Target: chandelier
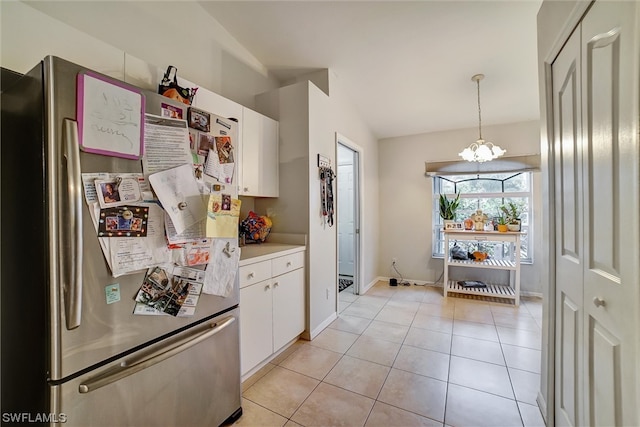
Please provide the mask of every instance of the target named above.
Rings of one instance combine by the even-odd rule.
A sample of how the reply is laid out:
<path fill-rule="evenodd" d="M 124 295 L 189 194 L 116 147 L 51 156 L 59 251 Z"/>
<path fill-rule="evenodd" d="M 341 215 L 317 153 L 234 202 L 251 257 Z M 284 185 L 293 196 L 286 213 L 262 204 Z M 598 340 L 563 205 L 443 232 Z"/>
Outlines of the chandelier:
<path fill-rule="evenodd" d="M 478 106 L 479 128 L 479 139 L 461 152 L 459 154 L 464 160 L 472 162 L 484 162 L 493 160 L 503 155 L 506 151 L 497 145 L 486 141 L 482 138 L 481 127 L 480 89 L 480 81 L 484 78 L 484 74 L 476 74 L 470 80 L 477 82 Z"/>

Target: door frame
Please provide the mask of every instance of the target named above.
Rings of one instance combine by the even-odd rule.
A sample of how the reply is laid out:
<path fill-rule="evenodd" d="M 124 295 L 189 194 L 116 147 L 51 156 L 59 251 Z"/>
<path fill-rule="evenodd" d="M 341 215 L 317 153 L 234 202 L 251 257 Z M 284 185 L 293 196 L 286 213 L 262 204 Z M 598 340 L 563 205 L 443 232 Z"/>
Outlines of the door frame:
<path fill-rule="evenodd" d="M 354 199 L 355 203 L 354 214 L 355 238 L 354 263 L 354 294 L 359 296 L 362 285 L 361 281 L 363 277 L 363 268 L 362 249 L 364 240 L 362 230 L 364 227 L 364 219 L 362 215 L 362 206 L 364 206 L 364 168 L 362 160 L 364 153 L 364 149 L 340 133 L 335 132 L 335 158 L 337 158 L 338 145 L 342 145 L 350 149 L 355 152 L 354 161 Z M 338 287 L 339 271 L 338 267 L 339 259 L 339 243 L 336 237 L 336 276 L 335 280 L 336 292 L 336 308 L 338 305 Z M 337 169 L 337 160 L 336 162 L 336 171 Z"/>

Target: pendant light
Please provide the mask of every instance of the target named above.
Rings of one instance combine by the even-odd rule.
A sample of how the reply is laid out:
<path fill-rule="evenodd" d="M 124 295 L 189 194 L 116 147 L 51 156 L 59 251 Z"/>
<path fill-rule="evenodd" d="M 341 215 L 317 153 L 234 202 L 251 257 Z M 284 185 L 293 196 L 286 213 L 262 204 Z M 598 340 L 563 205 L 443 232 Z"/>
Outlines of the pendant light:
<path fill-rule="evenodd" d="M 486 141 L 482 138 L 481 125 L 480 91 L 480 82 L 485 76 L 482 74 L 476 74 L 470 80 L 477 82 L 478 106 L 479 128 L 479 139 L 461 152 L 459 154 L 463 159 L 472 162 L 484 162 L 493 160 L 503 155 L 507 151 L 496 145 Z"/>

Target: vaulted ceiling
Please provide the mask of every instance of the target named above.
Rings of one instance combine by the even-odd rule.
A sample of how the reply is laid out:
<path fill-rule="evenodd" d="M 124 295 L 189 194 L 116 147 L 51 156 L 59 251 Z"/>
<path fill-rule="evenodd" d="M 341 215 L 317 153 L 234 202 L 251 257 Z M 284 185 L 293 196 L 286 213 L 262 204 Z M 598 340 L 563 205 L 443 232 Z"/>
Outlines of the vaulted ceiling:
<path fill-rule="evenodd" d="M 333 83 L 338 84 L 379 138 L 478 126 L 477 86 L 470 78 L 479 72 L 487 75 L 480 85 L 483 124 L 498 124 L 539 119 L 536 37 L 536 17 L 541 1 L 516 0 L 506 1 L 201 1 L 202 7 L 248 50 L 282 81 L 307 72 L 325 68 L 331 69 Z"/>
<path fill-rule="evenodd" d="M 182 37 L 187 41 L 204 34 L 198 46 L 205 49 L 208 41 L 222 37 L 226 46 L 251 59 L 258 68 L 267 70 L 283 83 L 303 74 L 321 69 L 330 69 L 331 84 L 347 97 L 378 138 L 392 137 L 453 129 L 476 127 L 478 123 L 477 87 L 470 77 L 479 73 L 487 75 L 480 85 L 483 125 L 509 123 L 539 119 L 536 32 L 536 17 L 541 0 L 354 1 L 210 1 L 179 0 L 165 1 L 43 1 L 23 0 L 29 4 L 98 38 L 107 37 L 109 41 L 132 53 L 147 49 L 162 50 L 162 37 Z M 136 26 L 140 37 L 133 39 L 117 30 L 123 26 Z M 198 55 L 198 51 L 185 49 L 182 56 Z"/>

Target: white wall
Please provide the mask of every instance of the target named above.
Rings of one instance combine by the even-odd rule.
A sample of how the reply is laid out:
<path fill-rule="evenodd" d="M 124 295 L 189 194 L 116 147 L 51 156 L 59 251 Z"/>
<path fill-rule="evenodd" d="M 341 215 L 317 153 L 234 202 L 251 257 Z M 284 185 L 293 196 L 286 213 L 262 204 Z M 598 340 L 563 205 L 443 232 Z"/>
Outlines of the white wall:
<path fill-rule="evenodd" d="M 456 130 L 384 139 L 379 144 L 380 220 L 380 257 L 377 267 L 379 276 L 390 276 L 391 260 L 397 258 L 397 267 L 406 280 L 431 282 L 438 279 L 443 270 L 443 259 L 432 259 L 432 179 L 425 177 L 425 161 L 436 161 L 457 160 L 457 153 L 477 139 L 477 128 Z M 487 126 L 482 129 L 484 136 L 507 150 L 507 155 L 539 154 L 539 121 L 531 121 L 503 125 Z M 534 222 L 533 226 L 534 246 L 534 265 L 522 265 L 521 286 L 523 292 L 541 293 L 541 275 L 545 268 L 542 262 L 542 233 L 536 231 L 541 229 L 541 214 L 540 173 L 534 173 Z"/>
<path fill-rule="evenodd" d="M 363 288 L 374 283 L 380 275 L 378 266 L 380 254 L 380 228 L 385 226 L 381 219 L 381 202 L 379 190 L 379 146 L 378 140 L 367 126 L 346 96 L 347 92 L 341 81 L 330 72 L 330 95 L 329 99 L 333 129 L 340 134 L 362 149 L 360 164 L 362 179 L 360 183 L 360 189 L 363 199 L 363 206 L 361 206 L 362 220 L 360 224 L 361 238 L 362 269 L 361 284 Z"/>
<path fill-rule="evenodd" d="M 124 79 L 124 52 L 102 40 L 91 36 L 46 15 L 21 2 L 11 1 L 0 1 L 0 47 L 0 66 L 23 74 L 30 70 L 47 55 L 54 55 L 82 65 L 118 79 Z"/>
<path fill-rule="evenodd" d="M 272 232 L 309 234 L 309 198 L 309 127 L 308 82 L 298 84 L 289 86 L 259 96 L 257 101 L 260 109 L 265 114 L 276 118 L 279 122 L 279 197 L 274 199 L 270 198 L 254 198 L 255 210 L 262 214 L 266 213 L 273 221 Z"/>
<path fill-rule="evenodd" d="M 66 1 L 40 1 L 34 2 L 0 1 L 2 30 L 1 66 L 20 72 L 26 72 L 45 56 L 52 54 L 114 77 L 123 79 L 124 53 L 163 69 L 170 65 L 176 66 L 180 76 L 249 108 L 254 108 L 254 95 L 278 87 L 278 81 L 213 18 L 196 2 L 162 2 L 139 1 L 114 2 Z"/>
<path fill-rule="evenodd" d="M 328 226 L 321 215 L 320 186 L 317 164 L 317 153 L 326 156 L 336 165 L 336 131 L 362 148 L 365 178 L 362 187 L 365 199 L 363 208 L 365 219 L 362 229 L 364 270 L 362 282 L 365 286 L 377 278 L 376 267 L 378 255 L 378 207 L 377 166 L 378 150 L 377 141 L 337 86 L 331 88 L 331 97 L 309 81 L 303 81 L 257 96 L 257 110 L 280 120 L 280 197 L 276 199 L 255 199 L 255 208 L 273 217 L 273 231 L 285 233 L 304 233 L 309 235 L 308 256 L 309 323 L 306 328 L 311 336 L 321 330 L 337 313 L 337 228 Z"/>
<path fill-rule="evenodd" d="M 330 227 L 322 213 L 321 195 L 319 173 L 317 165 L 317 157 L 318 153 L 330 158 L 335 171 L 336 160 L 335 129 L 332 122 L 330 98 L 316 86 L 310 83 L 309 88 L 309 198 L 309 241 L 312 254 L 310 261 L 312 277 L 310 277 L 310 299 L 312 303 L 310 318 L 311 332 L 317 332 L 318 327 L 337 313 L 337 229 L 335 222 L 337 218 L 334 212 L 334 225 Z"/>

